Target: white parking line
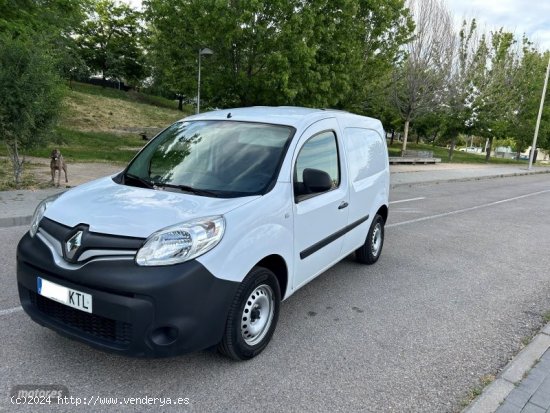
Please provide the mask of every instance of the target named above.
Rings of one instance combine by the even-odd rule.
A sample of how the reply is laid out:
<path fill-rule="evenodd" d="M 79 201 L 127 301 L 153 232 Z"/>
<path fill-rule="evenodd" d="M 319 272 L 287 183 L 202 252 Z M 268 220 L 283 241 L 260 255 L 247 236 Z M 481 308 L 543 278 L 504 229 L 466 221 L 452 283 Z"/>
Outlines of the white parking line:
<path fill-rule="evenodd" d="M 521 199 L 546 193 L 550 193 L 550 190 L 544 190 L 519 196 L 515 197 L 492 202 L 471 207 L 453 211 L 428 216 L 406 221 L 386 225 L 386 228 L 389 228 L 409 224 L 425 221 L 457 214 L 488 207 Z"/>
<path fill-rule="evenodd" d="M 22 310 L 22 308 L 23 307 L 20 306 L 16 307 L 4 310 L 0 310 L 0 316 L 7 315 L 18 312 Z"/>
<path fill-rule="evenodd" d="M 407 202 L 421 200 L 425 199 L 425 197 L 419 197 L 415 198 L 407 199 L 395 201 L 391 201 L 390 204 L 394 204 Z"/>

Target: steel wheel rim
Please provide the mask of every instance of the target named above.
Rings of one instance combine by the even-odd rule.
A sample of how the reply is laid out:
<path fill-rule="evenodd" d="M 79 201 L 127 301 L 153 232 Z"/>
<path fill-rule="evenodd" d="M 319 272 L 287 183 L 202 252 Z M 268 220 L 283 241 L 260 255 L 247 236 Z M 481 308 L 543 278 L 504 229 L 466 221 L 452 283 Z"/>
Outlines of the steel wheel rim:
<path fill-rule="evenodd" d="M 382 227 L 380 223 L 377 223 L 374 228 L 373 230 L 371 246 L 371 252 L 373 256 L 377 256 L 379 253 L 381 248 L 382 242 Z"/>
<path fill-rule="evenodd" d="M 273 319 L 274 309 L 274 296 L 273 291 L 270 286 L 263 284 L 254 289 L 247 299 L 243 311 L 241 318 L 241 333 L 244 340 L 248 345 L 253 346 L 261 342 L 268 332 Z"/>

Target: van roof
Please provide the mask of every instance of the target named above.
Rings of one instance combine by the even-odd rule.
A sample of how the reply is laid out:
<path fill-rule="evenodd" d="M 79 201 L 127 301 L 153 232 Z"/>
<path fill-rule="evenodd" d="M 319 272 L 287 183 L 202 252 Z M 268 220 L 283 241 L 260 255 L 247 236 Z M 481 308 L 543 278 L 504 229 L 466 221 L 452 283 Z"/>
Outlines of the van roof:
<path fill-rule="evenodd" d="M 285 106 L 272 107 L 268 106 L 254 106 L 256 107 L 235 108 L 212 111 L 190 116 L 184 119 L 189 120 L 221 120 L 230 119 L 236 121 L 241 121 L 258 122 L 276 124 L 292 126 L 298 129 L 301 125 L 322 119 L 334 117 L 345 118 L 351 125 L 360 123 L 364 127 L 368 127 L 376 129 L 381 128 L 381 124 L 379 120 L 353 114 L 343 111 L 331 109 L 319 109 L 299 107 Z"/>

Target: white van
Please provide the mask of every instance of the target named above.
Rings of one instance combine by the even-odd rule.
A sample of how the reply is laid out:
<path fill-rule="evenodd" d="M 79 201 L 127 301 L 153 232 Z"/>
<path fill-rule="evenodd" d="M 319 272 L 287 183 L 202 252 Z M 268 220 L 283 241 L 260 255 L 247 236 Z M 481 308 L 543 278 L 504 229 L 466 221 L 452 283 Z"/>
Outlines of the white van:
<path fill-rule="evenodd" d="M 90 182 L 42 202 L 36 209 L 29 232 L 20 241 L 17 252 L 17 276 L 21 304 L 33 320 L 64 335 L 103 349 L 136 356 L 169 356 L 216 346 L 229 357 L 242 360 L 254 357 L 266 347 L 275 330 L 281 301 L 352 252 L 364 264 L 374 264 L 381 254 L 388 211 L 389 179 L 388 155 L 381 123 L 377 120 L 340 111 L 285 107 L 255 107 L 217 111 L 191 116 L 169 126 L 146 145 L 120 174 Z"/>

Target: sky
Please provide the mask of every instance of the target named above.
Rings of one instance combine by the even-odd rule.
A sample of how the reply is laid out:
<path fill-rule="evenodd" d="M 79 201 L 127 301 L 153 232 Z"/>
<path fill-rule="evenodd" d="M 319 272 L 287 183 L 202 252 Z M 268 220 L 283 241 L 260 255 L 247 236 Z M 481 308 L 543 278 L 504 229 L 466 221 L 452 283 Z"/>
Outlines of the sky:
<path fill-rule="evenodd" d="M 535 44 L 539 50 L 550 50 L 550 1 L 546 0 L 446 0 L 447 5 L 452 12 L 455 18 L 455 22 L 459 25 L 464 18 L 469 19 L 475 16 L 479 23 L 479 27 L 488 30 L 494 30 L 503 27 L 507 30 L 515 33 L 517 37 L 521 38 L 522 34 L 526 33 L 528 38 Z"/>
<path fill-rule="evenodd" d="M 453 14 L 458 28 L 464 18 L 469 19 L 476 17 L 479 27 L 488 31 L 498 29 L 502 27 L 515 33 L 519 39 L 525 32 L 528 38 L 533 41 L 539 50 L 550 50 L 550 0 L 444 0 Z M 141 8 L 141 0 L 121 0 L 137 8 Z"/>

